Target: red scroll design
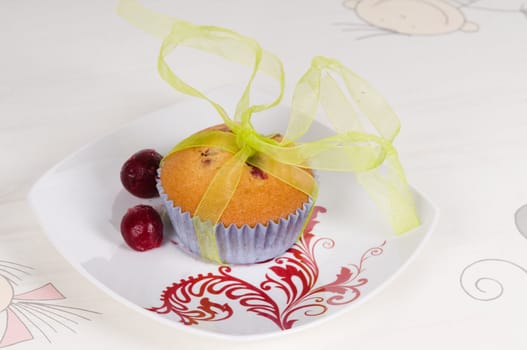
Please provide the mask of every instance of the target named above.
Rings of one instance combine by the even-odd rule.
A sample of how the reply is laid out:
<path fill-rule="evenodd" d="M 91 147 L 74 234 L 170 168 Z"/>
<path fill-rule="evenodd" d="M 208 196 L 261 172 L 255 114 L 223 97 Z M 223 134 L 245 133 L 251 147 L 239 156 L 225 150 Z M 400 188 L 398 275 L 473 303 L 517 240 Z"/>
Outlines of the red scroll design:
<path fill-rule="evenodd" d="M 269 320 L 282 330 L 291 329 L 299 319 L 297 317 L 301 312 L 304 316 L 311 317 L 323 315 L 329 308 L 351 303 L 360 297 L 362 287 L 368 283 L 368 278 L 360 276 L 364 271 L 364 264 L 371 257 L 377 256 L 383 253 L 386 240 L 380 245 L 369 249 L 363 253 L 358 263 L 342 266 L 331 282 L 319 285 L 320 270 L 315 253 L 321 245 L 324 249 L 331 249 L 336 245 L 332 239 L 325 237 L 316 237 L 312 232 L 318 223 L 317 218 L 319 214 L 327 212 L 324 207 L 316 206 L 301 239 L 282 256 L 264 264 L 270 264 L 262 282 L 257 285 L 235 276 L 232 266 L 219 266 L 217 272 L 188 277 L 166 288 L 161 295 L 162 306 L 147 309 L 159 314 L 175 313 L 183 324 L 194 325 L 204 321 L 222 321 L 234 316 L 234 311 L 229 302 L 238 302 L 246 311 Z M 226 303 L 218 303 L 211 300 L 220 295 L 230 300 Z M 283 297 L 278 301 L 272 297 L 277 295 L 278 290 Z"/>

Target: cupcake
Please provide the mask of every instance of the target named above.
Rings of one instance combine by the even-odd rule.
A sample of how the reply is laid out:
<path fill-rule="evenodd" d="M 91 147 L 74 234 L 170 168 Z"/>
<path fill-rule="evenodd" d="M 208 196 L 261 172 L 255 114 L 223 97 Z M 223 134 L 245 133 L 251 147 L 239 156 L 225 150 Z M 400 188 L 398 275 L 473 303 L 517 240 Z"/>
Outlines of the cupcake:
<path fill-rule="evenodd" d="M 293 245 L 300 235 L 308 218 L 313 204 L 309 196 L 256 167 L 244 164 L 240 181 L 232 197 L 215 228 L 216 245 L 221 262 L 232 264 L 249 264 L 268 260 L 280 255 Z M 234 155 L 231 153 L 214 147 L 194 147 L 171 153 L 162 161 L 159 171 L 158 188 L 175 231 L 177 244 L 191 254 L 210 260 L 210 257 L 204 256 L 200 250 L 193 223 L 193 219 L 196 208 L 211 181 L 220 167 Z M 223 132 L 231 132 L 224 124 L 204 130 L 219 130 Z"/>

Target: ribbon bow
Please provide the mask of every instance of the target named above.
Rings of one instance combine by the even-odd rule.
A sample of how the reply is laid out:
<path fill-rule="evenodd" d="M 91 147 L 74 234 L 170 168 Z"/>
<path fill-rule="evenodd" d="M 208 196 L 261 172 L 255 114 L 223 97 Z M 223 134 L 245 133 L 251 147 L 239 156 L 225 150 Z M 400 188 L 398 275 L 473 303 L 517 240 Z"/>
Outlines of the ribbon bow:
<path fill-rule="evenodd" d="M 232 157 L 218 170 L 199 203 L 194 214 L 194 224 L 202 256 L 221 263 L 215 237 L 215 227 L 238 186 L 244 164 L 248 163 L 275 177 L 310 196 L 314 201 L 317 197 L 318 187 L 312 175 L 303 169 L 356 172 L 359 182 L 369 193 L 381 210 L 388 218 L 394 231 L 399 234 L 406 232 L 418 226 L 419 222 L 403 169 L 398 159 L 397 152 L 392 143 L 400 130 L 399 120 L 384 98 L 364 80 L 334 59 L 318 56 L 313 59 L 310 67 L 298 82 L 294 91 L 288 127 L 281 141 L 259 134 L 251 124 L 252 114 L 275 107 L 282 99 L 284 88 L 284 71 L 281 61 L 274 55 L 262 49 L 256 41 L 224 28 L 212 26 L 199 26 L 152 12 L 133 0 L 120 0 L 118 13 L 130 22 L 152 34 L 163 39 L 158 61 L 158 69 L 161 77 L 175 89 L 183 93 L 203 99 L 211 104 L 233 133 L 212 130 L 192 135 L 175 146 L 166 156 L 183 149 L 202 146 L 218 148 L 233 153 Z M 252 66 L 252 72 L 236 108 L 233 118 L 218 104 L 177 76 L 166 63 L 165 57 L 181 44 L 218 55 L 232 61 Z M 260 71 L 279 82 L 279 95 L 268 104 L 250 105 L 250 94 L 253 81 Z M 318 110 L 320 104 L 337 134 L 314 141 L 301 143 L 296 141 L 309 130 Z M 378 135 L 365 132 L 357 111 L 373 126 Z M 352 101 L 345 94 L 333 76 L 339 77 Z M 385 170 L 383 175 L 378 169 L 382 164 Z"/>

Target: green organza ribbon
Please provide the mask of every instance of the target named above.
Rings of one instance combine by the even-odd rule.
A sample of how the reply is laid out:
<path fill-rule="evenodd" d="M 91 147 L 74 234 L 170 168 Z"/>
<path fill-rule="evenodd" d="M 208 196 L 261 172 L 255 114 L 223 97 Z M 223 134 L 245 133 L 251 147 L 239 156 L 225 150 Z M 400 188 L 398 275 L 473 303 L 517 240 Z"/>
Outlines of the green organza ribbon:
<path fill-rule="evenodd" d="M 251 124 L 252 114 L 275 107 L 281 100 L 284 89 L 284 73 L 281 61 L 274 55 L 262 49 L 256 41 L 229 30 L 212 26 L 199 26 L 152 12 L 133 0 L 121 0 L 117 12 L 125 19 L 148 32 L 163 39 L 158 61 L 158 69 L 162 78 L 179 92 L 206 100 L 213 106 L 232 133 L 211 130 L 193 135 L 176 145 L 167 155 L 188 148 L 203 146 L 218 148 L 233 153 L 232 157 L 218 170 L 196 208 L 193 219 L 201 254 L 210 260 L 221 263 L 215 236 L 215 228 L 234 193 L 239 183 L 244 165 L 248 163 L 275 177 L 306 194 L 316 200 L 318 188 L 313 176 L 304 169 L 355 172 L 360 183 L 368 192 L 390 222 L 394 232 L 401 234 L 419 226 L 419 221 L 404 172 L 392 143 L 400 128 L 399 120 L 382 96 L 364 80 L 334 59 L 323 57 L 314 57 L 310 67 L 297 84 L 294 91 L 288 128 L 281 141 L 259 134 Z M 252 72 L 236 108 L 233 118 L 218 104 L 177 76 L 166 63 L 165 58 L 180 44 L 218 55 L 232 61 L 252 67 Z M 260 71 L 279 82 L 279 93 L 275 100 L 263 105 L 251 105 L 250 96 L 253 81 Z M 310 142 L 298 142 L 299 138 L 309 130 L 321 105 L 335 130 L 335 135 Z M 365 118 L 377 134 L 365 132 L 359 114 Z M 333 76 L 339 77 L 340 83 Z"/>

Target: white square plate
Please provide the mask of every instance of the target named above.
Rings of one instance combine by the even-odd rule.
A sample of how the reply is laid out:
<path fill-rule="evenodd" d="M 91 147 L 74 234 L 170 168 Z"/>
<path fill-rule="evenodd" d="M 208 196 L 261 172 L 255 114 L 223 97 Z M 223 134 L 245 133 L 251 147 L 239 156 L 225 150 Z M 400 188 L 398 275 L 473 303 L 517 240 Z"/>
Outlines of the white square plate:
<path fill-rule="evenodd" d="M 119 228 L 121 218 L 128 208 L 140 203 L 161 207 L 159 200 L 145 200 L 133 197 L 123 189 L 119 177 L 120 167 L 130 155 L 143 148 L 153 148 L 163 154 L 183 138 L 201 129 L 221 122 L 214 110 L 203 101 L 190 99 L 184 102 L 148 115 L 76 152 L 55 166 L 40 179 L 31 191 L 30 200 L 48 237 L 69 262 L 82 274 L 109 294 L 137 311 L 180 329 L 219 337 L 251 338 L 282 334 L 321 322 L 358 305 L 391 281 L 413 258 L 432 232 L 438 217 L 438 211 L 426 197 L 414 189 L 415 202 L 422 222 L 420 227 L 402 236 L 395 236 L 363 190 L 356 182 L 353 174 L 343 173 L 317 172 L 320 188 L 316 214 L 302 239 L 283 256 L 264 263 L 246 266 L 219 266 L 197 260 L 181 251 L 171 240 L 170 226 L 166 230 L 164 243 L 160 248 L 141 253 L 130 250 L 122 240 Z M 280 107 L 252 117 L 256 128 L 263 133 L 284 131 L 287 124 L 287 108 Z M 215 93 L 215 100 L 227 104 L 236 96 L 231 89 Z M 329 132 L 322 124 L 315 123 L 308 137 L 318 137 Z"/>

